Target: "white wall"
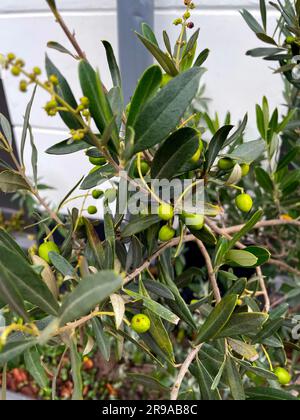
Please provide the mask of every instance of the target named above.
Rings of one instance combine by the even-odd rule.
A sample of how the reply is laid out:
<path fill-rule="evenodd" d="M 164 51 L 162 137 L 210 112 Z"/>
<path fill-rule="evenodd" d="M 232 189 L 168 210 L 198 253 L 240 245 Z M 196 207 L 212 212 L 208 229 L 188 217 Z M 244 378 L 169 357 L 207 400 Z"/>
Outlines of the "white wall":
<path fill-rule="evenodd" d="M 193 12 L 193 19 L 196 25 L 201 27 L 200 43 L 199 49 L 210 48 L 211 54 L 206 65 L 208 72 L 205 78 L 207 88 L 206 95 L 212 99 L 211 109 L 218 112 L 223 116 L 230 109 L 234 122 L 240 120 L 247 111 L 250 115 L 250 124 L 249 137 L 255 137 L 254 110 L 256 103 L 261 101 L 263 95 L 267 95 L 272 105 L 277 107 L 282 101 L 282 88 L 280 76 L 274 76 L 266 63 L 258 59 L 252 59 L 245 56 L 246 50 L 257 46 L 259 42 L 245 24 L 238 11 L 243 7 L 250 8 L 255 15 L 259 16 L 258 8 L 259 0 L 194 0 L 201 5 Z M 68 42 L 48 11 L 44 0 L 0 0 L 0 52 L 6 53 L 12 51 L 26 60 L 28 66 L 43 65 L 45 49 L 48 40 L 55 40 L 69 47 Z M 79 42 L 92 62 L 100 67 L 103 80 L 107 85 L 111 84 L 103 49 L 100 44 L 100 39 L 108 39 L 118 52 L 116 4 L 116 0 L 57 0 L 57 5 L 63 10 L 63 14 L 70 27 L 75 29 Z M 65 138 L 67 134 L 59 118 L 48 118 L 42 108 L 48 96 L 40 92 L 37 97 L 31 121 L 40 153 L 40 175 L 45 178 L 49 184 L 55 185 L 57 189 L 50 194 L 52 200 L 58 201 L 90 167 L 82 153 L 62 158 L 50 157 L 42 152 L 49 146 Z M 182 0 L 155 0 L 156 8 L 155 13 L 156 31 L 160 34 L 166 28 L 174 40 L 177 29 L 171 23 L 182 11 Z M 18 81 L 8 74 L 5 76 L 5 85 L 12 117 L 18 139 L 20 135 L 25 106 L 30 97 L 17 91 Z M 79 97 L 80 91 L 73 59 L 50 50 L 49 55 L 71 82 L 74 91 Z M 276 15 L 272 10 L 270 16 L 271 27 L 275 25 Z"/>

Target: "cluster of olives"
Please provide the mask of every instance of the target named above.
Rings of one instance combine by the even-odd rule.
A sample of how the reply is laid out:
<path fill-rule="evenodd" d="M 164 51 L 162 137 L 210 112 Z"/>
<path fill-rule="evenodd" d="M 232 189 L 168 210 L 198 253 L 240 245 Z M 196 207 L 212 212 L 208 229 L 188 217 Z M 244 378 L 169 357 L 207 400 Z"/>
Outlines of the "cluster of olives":
<path fill-rule="evenodd" d="M 250 195 L 245 193 L 242 193 L 237 196 L 235 200 L 236 205 L 239 210 L 246 213 L 250 212 L 253 206 L 253 201 Z M 232 159 L 228 158 L 223 158 L 219 160 L 218 164 L 218 168 L 223 171 L 231 171 L 234 167 L 236 163 Z M 240 165 L 242 174 L 243 178 L 244 177 L 248 175 L 250 170 L 250 165 L 244 163 Z"/>
<path fill-rule="evenodd" d="M 181 216 L 184 221 L 185 225 L 195 231 L 201 230 L 204 226 L 204 216 L 199 214 L 194 214 L 183 212 Z M 162 203 L 158 209 L 158 215 L 160 219 L 164 221 L 169 222 L 174 218 L 174 209 L 171 205 L 166 203 Z M 167 224 L 162 227 L 159 232 L 159 240 L 163 242 L 167 242 L 174 238 L 176 231 L 171 225 Z"/>

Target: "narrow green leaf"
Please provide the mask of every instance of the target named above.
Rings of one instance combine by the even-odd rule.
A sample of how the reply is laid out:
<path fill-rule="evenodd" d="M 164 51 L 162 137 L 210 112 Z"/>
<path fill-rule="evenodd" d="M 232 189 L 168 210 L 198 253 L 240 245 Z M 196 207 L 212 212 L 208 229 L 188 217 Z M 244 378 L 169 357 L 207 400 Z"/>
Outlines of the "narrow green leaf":
<path fill-rule="evenodd" d="M 162 80 L 162 72 L 159 66 L 155 65 L 148 68 L 143 74 L 137 86 L 133 96 L 131 100 L 129 112 L 127 122 L 127 127 L 133 127 L 137 118 L 138 114 L 142 111 L 147 102 L 156 94 L 161 84 Z"/>
<path fill-rule="evenodd" d="M 205 171 L 209 173 L 209 171 L 213 165 L 219 153 L 223 148 L 230 131 L 232 130 L 233 126 L 229 125 L 227 125 L 218 130 L 210 142 L 208 148 L 206 155 L 205 167 Z"/>
<path fill-rule="evenodd" d="M 60 255 L 55 252 L 49 252 L 49 257 L 53 265 L 56 269 L 58 271 L 65 276 L 69 276 L 73 277 L 76 276 L 76 272 L 74 268 L 64 257 Z"/>
<path fill-rule="evenodd" d="M 81 141 L 75 141 L 75 143 L 72 139 L 68 139 L 63 141 L 52 146 L 46 150 L 46 153 L 52 155 L 65 155 L 75 153 L 79 151 L 85 150 L 89 148 L 90 144 L 83 140 Z"/>
<path fill-rule="evenodd" d="M 252 364 L 246 361 L 238 359 L 235 359 L 236 362 L 245 369 L 248 371 L 246 372 L 251 372 L 260 377 L 265 379 L 270 380 L 276 381 L 279 379 L 278 378 L 275 374 L 270 371 L 267 370 L 260 367 L 253 366 Z"/>
<path fill-rule="evenodd" d="M 103 269 L 105 261 L 105 256 L 103 246 L 101 241 L 94 227 L 91 222 L 87 219 L 84 219 L 84 222 L 86 230 L 88 243 L 92 251 L 94 257 L 95 263 L 96 268 L 101 269 Z"/>
<path fill-rule="evenodd" d="M 24 155 L 26 142 L 27 132 L 28 129 L 31 112 L 32 107 L 34 100 L 36 92 L 36 87 L 35 87 L 30 101 L 29 102 L 26 108 L 23 125 L 21 138 L 20 149 L 20 151 L 21 161 L 24 166 Z"/>
<path fill-rule="evenodd" d="M 208 341 L 218 336 L 218 335 L 223 329 L 226 325 L 230 319 L 232 315 L 237 303 L 238 297 L 237 295 L 228 295 L 222 299 L 221 303 L 216 306 L 210 314 L 205 322 L 200 329 L 197 338 L 197 343 L 203 343 Z"/>
<path fill-rule="evenodd" d="M 0 350 L 0 365 L 2 365 L 9 362 L 22 354 L 27 350 L 35 345 L 36 345 L 36 340 L 30 339 L 26 340 L 18 341 L 13 341 L 7 344 L 1 352 Z"/>
<path fill-rule="evenodd" d="M 197 29 L 190 38 L 186 45 L 186 47 L 183 54 L 183 59 L 194 49 L 197 43 L 199 37 L 200 29 Z"/>
<path fill-rule="evenodd" d="M 110 106 L 104 93 L 102 84 L 98 75 L 90 64 L 86 61 L 82 60 L 79 65 L 79 77 L 82 90 L 84 95 L 89 98 L 90 104 L 89 108 L 92 116 L 99 131 L 102 133 L 104 132 L 105 128 L 113 116 Z"/>
<path fill-rule="evenodd" d="M 108 41 L 102 41 L 104 47 L 106 51 L 107 60 L 109 65 L 111 75 L 114 87 L 121 87 L 122 83 L 121 76 L 119 68 L 113 49 L 111 45 Z"/>
<path fill-rule="evenodd" d="M 0 243 L 4 245 L 6 247 L 10 249 L 14 252 L 18 254 L 28 262 L 29 261 L 28 258 L 21 247 L 18 244 L 15 240 L 5 229 L 1 227 L 0 230 Z"/>
<path fill-rule="evenodd" d="M 60 325 L 64 325 L 69 322 L 73 321 L 85 315 L 103 301 L 109 296 L 120 288 L 122 284 L 122 279 L 112 271 L 102 271 L 92 275 L 88 276 L 82 280 L 72 292 L 66 296 L 59 311 Z"/>
<path fill-rule="evenodd" d="M 173 56 L 171 44 L 171 42 L 168 34 L 164 29 L 163 34 L 164 43 L 165 45 L 167 50 L 171 57 Z"/>
<path fill-rule="evenodd" d="M 73 383 L 74 387 L 72 396 L 72 400 L 83 400 L 83 386 L 81 368 L 82 364 L 81 357 L 78 351 L 77 346 L 76 339 L 74 338 L 70 338 L 70 354 L 72 373 Z"/>
<path fill-rule="evenodd" d="M 273 388 L 262 388 L 258 387 L 256 388 L 250 388 L 246 390 L 246 395 L 248 400 L 252 400 L 253 401 L 258 400 L 263 401 L 261 400 L 276 401 L 299 401 L 299 398 L 295 397 L 291 394 L 286 391 L 281 390 Z"/>
<path fill-rule="evenodd" d="M 142 30 L 142 32 L 143 36 L 158 47 L 159 47 L 159 45 L 156 37 L 151 27 L 145 22 L 143 22 L 141 26 Z"/>
<path fill-rule="evenodd" d="M 172 279 L 172 277 L 163 266 L 162 262 L 161 260 L 160 266 L 162 273 L 161 280 L 171 291 L 175 298 L 175 303 L 173 300 L 169 300 L 168 305 L 178 316 L 181 319 L 185 322 L 194 330 L 197 328 L 195 321 L 191 312 L 188 306 L 178 290 L 178 288 Z"/>
<path fill-rule="evenodd" d="M 263 215 L 263 211 L 262 210 L 258 210 L 245 225 L 241 230 L 234 235 L 232 239 L 229 243 L 229 249 L 232 249 L 235 245 L 238 242 L 251 231 L 254 226 L 261 220 Z"/>
<path fill-rule="evenodd" d="M 204 70 L 200 68 L 194 68 L 185 72 L 170 82 L 152 99 L 147 103 L 137 118 L 134 125 L 135 135 L 135 153 L 145 150 L 163 141 L 176 127 L 185 111 L 198 92 L 200 80 Z"/>
<path fill-rule="evenodd" d="M 237 401 L 244 401 L 246 398 L 245 392 L 243 386 L 242 380 L 238 370 L 236 362 L 230 357 L 227 357 L 226 368 L 226 374 L 227 378 L 233 398 Z"/>
<path fill-rule="evenodd" d="M 202 401 L 207 401 L 222 400 L 218 390 L 212 390 L 213 381 L 213 377 L 211 376 L 202 360 L 199 358 L 197 358 L 196 363 L 192 365 L 190 370 L 193 375 L 197 380 L 199 385 L 201 396 Z"/>
<path fill-rule="evenodd" d="M 268 319 L 268 315 L 263 313 L 257 313 L 251 312 L 253 313 L 242 313 L 234 314 L 226 325 L 219 332 L 216 337 L 218 338 L 237 337 L 241 335 L 248 335 L 257 334 L 262 328 L 264 324 Z"/>
<path fill-rule="evenodd" d="M 258 260 L 256 264 L 256 266 L 261 266 L 265 264 L 270 260 L 271 256 L 270 252 L 266 249 L 261 247 L 253 246 L 251 246 L 244 249 L 246 250 L 244 251 L 252 253 Z"/>
<path fill-rule="evenodd" d="M 77 57 L 70 51 L 65 47 L 59 43 L 54 41 L 50 41 L 47 43 L 47 47 L 51 49 L 55 50 L 61 53 L 69 55 L 74 58 L 77 59 Z"/>
<path fill-rule="evenodd" d="M 242 138 L 245 130 L 247 126 L 248 120 L 248 114 L 246 114 L 242 122 L 235 132 L 230 136 L 228 138 L 225 142 L 224 145 L 224 147 L 226 147 L 236 142 Z"/>
<path fill-rule="evenodd" d="M 165 386 L 155 378 L 143 374 L 135 373 L 130 373 L 126 376 L 135 384 L 137 383 L 143 385 L 148 389 L 152 389 L 157 390 L 164 392 L 168 392 L 171 390 Z"/>
<path fill-rule="evenodd" d="M 142 300 L 145 307 L 160 317 L 173 324 L 177 325 L 179 321 L 179 318 L 172 312 L 168 309 L 162 305 L 156 302 L 150 298 L 146 297 L 139 293 L 134 292 L 128 289 L 123 290 L 130 296 L 138 300 Z"/>
<path fill-rule="evenodd" d="M 21 191 L 26 190 L 30 190 L 30 188 L 26 181 L 23 178 L 23 177 L 16 172 L 7 170 L 0 173 L 0 191 L 4 192 L 5 193 L 14 193 L 21 190 Z"/>
<path fill-rule="evenodd" d="M 33 173 L 33 177 L 34 185 L 37 186 L 38 180 L 38 170 L 37 166 L 38 162 L 38 153 L 34 140 L 33 132 L 31 127 L 29 124 L 28 126 L 30 138 L 30 142 L 32 151 L 31 157 L 31 161 Z"/>
<path fill-rule="evenodd" d="M 58 304 L 50 291 L 41 278 L 24 259 L 20 255 L 13 252 L 9 249 L 2 245 L 0 245 L 0 272 L 3 277 L 11 279 L 17 287 L 24 299 L 36 305 L 47 313 L 55 316 L 58 312 Z"/>
<path fill-rule="evenodd" d="M 153 179 L 170 179 L 177 174 L 179 174 L 182 167 L 188 162 L 189 162 L 199 148 L 199 135 L 197 131 L 191 128 L 187 127 L 174 132 L 163 144 L 156 153 L 151 168 L 151 175 Z"/>
<path fill-rule="evenodd" d="M 251 141 L 244 143 L 239 146 L 231 153 L 226 155 L 227 156 L 234 160 L 238 161 L 238 163 L 245 163 L 250 164 L 256 160 L 262 157 L 263 157 L 266 147 L 265 142 L 261 140 L 254 140 L 256 141 Z"/>
<path fill-rule="evenodd" d="M 199 54 L 194 64 L 194 67 L 201 67 L 207 59 L 210 53 L 210 51 L 209 49 L 205 49 Z"/>
<path fill-rule="evenodd" d="M 42 389 L 44 389 L 48 388 L 49 384 L 49 380 L 43 367 L 41 363 L 41 357 L 36 347 L 32 347 L 25 352 L 24 357 L 24 358 L 26 369 L 31 375 Z"/>
<path fill-rule="evenodd" d="M 252 14 L 245 9 L 244 8 L 241 12 L 241 14 L 252 31 L 257 34 L 258 33 L 264 33 L 264 29 L 261 26 L 253 16 Z"/>
<path fill-rule="evenodd" d="M 97 186 L 99 186 L 110 179 L 117 174 L 115 170 L 112 166 L 108 164 L 94 171 L 88 175 L 86 177 L 83 181 L 80 187 L 80 189 L 85 190 L 89 190 Z"/>
<path fill-rule="evenodd" d="M 160 317 L 158 316 L 150 310 L 145 310 L 145 314 L 150 318 L 151 324 L 149 332 L 163 352 L 167 355 L 171 363 L 175 363 L 175 358 L 174 353 L 173 346 L 168 333 Z M 147 291 L 147 290 L 141 280 L 140 283 L 140 293 L 147 298 L 150 298 L 150 296 Z"/>
<path fill-rule="evenodd" d="M 0 114 L 0 126 L 7 141 L 11 144 L 12 144 L 13 138 L 11 125 L 8 119 L 1 113 Z"/>
<path fill-rule="evenodd" d="M 135 217 L 122 229 L 121 234 L 123 238 L 125 238 L 133 236 L 137 234 L 146 230 L 152 226 L 160 222 L 160 218 L 156 215 L 148 215 L 150 216 Z"/>
<path fill-rule="evenodd" d="M 0 271 L 1 275 L 0 280 L 0 286 L 1 300 L 10 306 L 11 310 L 15 311 L 19 315 L 24 319 L 28 320 L 29 318 L 26 311 L 24 301 L 19 291 L 13 281 L 13 280 L 5 268 L 0 266 Z"/>
<path fill-rule="evenodd" d="M 144 45 L 150 52 L 165 71 L 167 73 L 171 75 L 172 76 L 176 76 L 178 75 L 178 71 L 172 59 L 165 53 L 161 50 L 160 49 L 157 44 L 151 41 L 144 36 L 136 32 L 136 34 L 141 41 Z"/>
<path fill-rule="evenodd" d="M 259 185 L 264 191 L 268 193 L 272 193 L 274 189 L 274 187 L 273 182 L 270 176 L 263 168 L 258 167 L 256 168 L 255 169 L 256 179 Z"/>
<path fill-rule="evenodd" d="M 67 81 L 60 71 L 58 69 L 49 58 L 46 54 L 46 69 L 48 77 L 54 75 L 58 78 L 59 84 L 55 88 L 56 92 L 74 109 L 77 109 L 77 102 Z M 60 115 L 65 124 L 71 129 L 77 129 L 81 128 L 81 124 L 80 124 L 75 116 L 69 112 L 61 111 Z"/>
<path fill-rule="evenodd" d="M 246 359 L 252 362 L 256 361 L 259 357 L 259 356 L 255 348 L 255 347 L 252 346 L 244 342 L 237 340 L 232 339 L 228 339 L 228 342 L 234 352 Z"/>
<path fill-rule="evenodd" d="M 93 318 L 91 322 L 92 322 L 93 331 L 95 336 L 96 342 L 99 350 L 102 355 L 107 362 L 110 360 L 110 343 L 109 338 L 105 332 L 104 331 L 102 324 L 100 320 L 96 318 Z"/>
<path fill-rule="evenodd" d="M 242 250 L 232 250 L 228 252 L 227 253 L 225 257 L 227 265 L 228 264 L 231 266 L 249 267 L 253 267 L 257 264 L 258 260 L 256 256 L 249 252 Z"/>
<path fill-rule="evenodd" d="M 267 12 L 265 0 L 260 0 L 260 10 L 263 24 L 265 32 L 267 29 Z"/>

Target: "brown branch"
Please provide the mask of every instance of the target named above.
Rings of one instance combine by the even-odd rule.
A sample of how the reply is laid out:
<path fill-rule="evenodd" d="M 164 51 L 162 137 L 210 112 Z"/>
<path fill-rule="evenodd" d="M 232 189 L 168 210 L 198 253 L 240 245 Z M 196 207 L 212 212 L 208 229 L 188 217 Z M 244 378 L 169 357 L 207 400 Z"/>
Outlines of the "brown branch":
<path fill-rule="evenodd" d="M 188 371 L 190 366 L 196 357 L 200 350 L 203 344 L 201 344 L 192 350 L 192 351 L 188 356 L 182 365 L 174 385 L 171 391 L 171 395 L 170 398 L 173 402 L 177 400 L 181 385 L 184 379 L 184 378 Z"/>
<path fill-rule="evenodd" d="M 266 313 L 269 313 L 271 305 L 270 299 L 267 288 L 265 283 L 264 278 L 262 271 L 260 267 L 257 267 L 256 270 L 257 275 L 259 279 L 260 286 L 262 290 L 262 293 L 264 297 L 265 303 L 265 307 L 264 309 Z"/>
<path fill-rule="evenodd" d="M 221 294 L 218 285 L 215 272 L 213 268 L 212 262 L 209 254 L 205 246 L 201 240 L 197 239 L 194 240 L 197 244 L 203 256 L 204 257 L 208 272 L 209 279 L 212 287 L 213 291 L 217 304 L 221 302 Z"/>
<path fill-rule="evenodd" d="M 75 34 L 70 31 L 64 20 L 59 12 L 56 8 L 51 8 L 52 11 L 58 23 L 67 37 L 74 48 L 78 55 L 80 59 L 86 59 L 86 55 L 82 50 L 76 39 Z"/>
<path fill-rule="evenodd" d="M 275 219 L 277 220 L 270 220 L 264 221 L 257 223 L 254 227 L 254 229 L 258 229 L 268 227 L 280 226 L 287 225 L 292 225 L 300 227 L 300 221 L 296 220 L 279 220 Z M 224 229 L 224 230 L 227 234 L 231 234 L 239 232 L 245 225 L 241 224 L 242 225 L 238 225 Z"/>
<path fill-rule="evenodd" d="M 274 265 L 278 267 L 281 271 L 287 271 L 300 277 L 300 271 L 292 267 L 286 263 L 282 261 L 273 259 L 270 259 L 268 263 L 272 265 Z"/>

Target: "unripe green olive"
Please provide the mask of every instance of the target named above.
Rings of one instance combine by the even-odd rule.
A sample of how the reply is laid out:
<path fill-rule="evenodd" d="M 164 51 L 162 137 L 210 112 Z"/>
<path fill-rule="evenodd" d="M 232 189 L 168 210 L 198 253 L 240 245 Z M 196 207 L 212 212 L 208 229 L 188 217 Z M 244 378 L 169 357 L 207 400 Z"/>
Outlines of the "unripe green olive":
<path fill-rule="evenodd" d="M 133 317 L 131 323 L 131 328 L 136 332 L 140 334 L 146 333 L 150 329 L 151 325 L 151 321 L 150 321 L 149 317 L 143 314 L 138 314 Z"/>
<path fill-rule="evenodd" d="M 204 216 L 199 214 L 192 214 L 184 213 L 185 222 L 186 226 L 191 228 L 192 229 L 197 231 L 202 229 L 204 226 Z"/>
<path fill-rule="evenodd" d="M 90 215 L 95 215 L 98 211 L 96 206 L 89 206 L 87 210 Z"/>
<path fill-rule="evenodd" d="M 92 165 L 97 166 L 102 166 L 106 164 L 107 162 L 105 158 L 103 157 L 89 157 L 89 160 Z"/>
<path fill-rule="evenodd" d="M 92 193 L 92 197 L 97 200 L 97 199 L 101 198 L 104 194 L 105 193 L 101 190 L 93 190 Z"/>
<path fill-rule="evenodd" d="M 166 203 L 164 203 L 160 205 L 158 209 L 158 215 L 162 220 L 167 221 L 171 220 L 174 216 L 174 210 L 172 206 Z"/>
<path fill-rule="evenodd" d="M 174 238 L 176 232 L 175 231 L 173 228 L 167 225 L 166 225 L 162 227 L 159 232 L 159 240 L 162 242 L 167 242 Z"/>
<path fill-rule="evenodd" d="M 148 171 L 149 173 L 150 168 L 149 164 L 145 161 L 141 161 L 141 172 L 143 176 L 147 175 Z M 134 175 L 137 179 L 139 176 L 139 171 L 137 166 L 137 162 L 135 162 Z"/>
<path fill-rule="evenodd" d="M 289 372 L 285 369 L 281 367 L 279 367 L 274 370 L 274 374 L 277 376 L 278 380 L 281 385 L 287 385 L 291 382 L 292 378 Z"/>
<path fill-rule="evenodd" d="M 240 165 L 242 172 L 242 176 L 244 177 L 248 175 L 250 170 L 250 165 L 246 164 L 242 164 Z"/>
<path fill-rule="evenodd" d="M 253 201 L 250 195 L 244 193 L 237 196 L 235 200 L 237 206 L 239 210 L 246 213 L 250 212 L 253 206 Z"/>
<path fill-rule="evenodd" d="M 49 241 L 42 244 L 41 244 L 38 250 L 38 252 L 39 256 L 49 264 L 51 263 L 51 261 L 49 255 L 50 252 L 55 252 L 58 254 L 60 254 L 60 250 L 58 246 L 53 241 Z"/>
<path fill-rule="evenodd" d="M 231 170 L 234 166 L 234 161 L 232 159 L 228 158 L 223 158 L 219 160 L 218 165 L 219 169 L 222 170 L 226 170 L 224 171 Z"/>

